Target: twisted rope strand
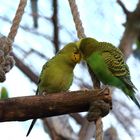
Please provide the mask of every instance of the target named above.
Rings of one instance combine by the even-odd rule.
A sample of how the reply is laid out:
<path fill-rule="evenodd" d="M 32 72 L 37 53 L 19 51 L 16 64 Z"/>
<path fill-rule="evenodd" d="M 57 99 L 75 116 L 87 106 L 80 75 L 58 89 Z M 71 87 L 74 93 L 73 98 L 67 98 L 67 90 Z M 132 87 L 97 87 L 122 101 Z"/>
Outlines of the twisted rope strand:
<path fill-rule="evenodd" d="M 10 54 L 10 53 L 12 49 L 12 44 L 14 41 L 14 39 L 17 33 L 22 16 L 23 15 L 25 6 L 26 6 L 27 0 L 20 0 L 20 2 L 14 18 L 13 21 L 12 25 L 10 29 L 10 31 L 8 35 L 8 37 L 7 37 L 0 35 L 0 82 L 4 82 L 6 80 L 6 76 L 5 76 L 8 71 L 14 66 L 15 62 L 13 58 Z"/>
<path fill-rule="evenodd" d="M 96 133 L 95 131 L 96 136 L 96 140 L 103 140 L 103 127 L 102 118 L 100 117 L 95 121 L 96 127 Z"/>
<path fill-rule="evenodd" d="M 79 39 L 87 37 L 86 36 L 84 32 L 84 29 L 82 24 L 78 10 L 75 0 L 69 0 L 69 3 L 73 17 L 73 18 L 77 32 L 77 37 L 78 35 Z"/>
<path fill-rule="evenodd" d="M 15 16 L 13 20 L 13 23 L 11 27 L 10 31 L 8 35 L 8 38 L 12 40 L 13 42 L 15 37 L 16 36 L 19 25 L 22 18 L 22 14 L 23 16 L 25 5 L 26 7 L 27 0 L 20 0 L 20 2 L 17 10 Z"/>

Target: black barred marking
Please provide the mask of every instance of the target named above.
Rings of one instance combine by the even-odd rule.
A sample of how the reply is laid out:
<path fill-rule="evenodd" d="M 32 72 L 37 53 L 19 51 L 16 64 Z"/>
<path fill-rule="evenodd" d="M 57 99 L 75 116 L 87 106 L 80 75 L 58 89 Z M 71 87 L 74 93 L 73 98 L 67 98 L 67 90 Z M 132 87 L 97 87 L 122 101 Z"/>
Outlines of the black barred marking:
<path fill-rule="evenodd" d="M 105 62 L 107 65 L 109 69 L 112 73 L 112 75 L 119 77 L 123 76 L 127 76 L 130 77 L 130 75 L 128 67 L 124 60 L 122 53 L 119 49 L 115 47 L 112 44 L 108 43 L 102 42 L 98 44 L 101 44 L 97 47 L 101 49 L 98 50 L 101 51 L 101 54 L 105 61 Z"/>

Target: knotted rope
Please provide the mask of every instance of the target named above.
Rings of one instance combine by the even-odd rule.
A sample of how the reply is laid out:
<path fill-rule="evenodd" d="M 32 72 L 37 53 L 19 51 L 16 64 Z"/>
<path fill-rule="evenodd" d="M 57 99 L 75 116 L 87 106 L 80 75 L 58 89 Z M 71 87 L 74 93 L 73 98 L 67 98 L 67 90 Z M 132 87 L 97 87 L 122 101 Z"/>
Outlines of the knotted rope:
<path fill-rule="evenodd" d="M 8 35 L 8 37 L 6 37 L 2 35 L 0 35 L 0 82 L 4 82 L 6 78 L 6 73 L 10 71 L 10 69 L 14 66 L 15 62 L 13 58 L 10 54 L 10 53 L 12 50 L 12 45 L 14 41 L 15 37 L 17 33 L 22 16 L 23 15 L 25 6 L 26 6 L 27 0 L 20 0 L 20 2 L 14 18 L 13 21 L 10 31 Z"/>

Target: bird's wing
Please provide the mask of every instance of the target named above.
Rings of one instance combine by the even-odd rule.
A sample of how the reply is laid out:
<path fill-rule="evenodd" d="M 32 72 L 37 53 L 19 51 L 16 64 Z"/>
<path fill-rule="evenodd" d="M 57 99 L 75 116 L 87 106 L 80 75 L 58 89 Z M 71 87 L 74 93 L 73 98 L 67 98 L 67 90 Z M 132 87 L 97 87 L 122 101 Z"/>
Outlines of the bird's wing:
<path fill-rule="evenodd" d="M 124 61 L 123 56 L 118 52 L 112 49 L 112 51 L 103 51 L 101 54 L 104 60 L 108 67 L 108 68 L 113 75 L 117 77 L 126 76 L 130 76 L 129 70 L 127 65 Z"/>
<path fill-rule="evenodd" d="M 133 84 L 130 79 L 130 74 L 129 69 L 127 65 L 124 60 L 123 56 L 120 51 L 120 49 L 119 51 L 116 47 L 115 50 L 109 51 L 103 51 L 101 54 L 103 58 L 104 59 L 106 64 L 107 64 L 108 68 L 112 74 L 113 75 L 117 77 L 123 81 L 129 86 L 127 87 L 132 87 L 136 89 L 136 88 Z"/>
<path fill-rule="evenodd" d="M 40 74 L 40 76 L 38 80 L 38 84 L 37 82 L 38 87 L 36 91 L 36 95 L 39 95 L 39 90 L 41 81 L 43 77 L 45 70 L 46 69 L 49 67 L 49 61 L 47 62 L 43 65 L 42 70 Z"/>

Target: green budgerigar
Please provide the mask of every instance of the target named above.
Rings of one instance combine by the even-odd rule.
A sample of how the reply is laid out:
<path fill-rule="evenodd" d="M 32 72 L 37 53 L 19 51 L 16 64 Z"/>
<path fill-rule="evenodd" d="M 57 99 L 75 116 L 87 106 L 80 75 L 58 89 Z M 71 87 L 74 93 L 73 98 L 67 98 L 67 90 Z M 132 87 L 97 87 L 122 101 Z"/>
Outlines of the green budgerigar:
<path fill-rule="evenodd" d="M 0 99 L 7 99 L 8 97 L 8 92 L 6 88 L 4 87 L 1 88 Z"/>
<path fill-rule="evenodd" d="M 61 50 L 51 59 L 46 63 L 44 65 L 41 72 L 38 84 L 38 86 L 36 94 L 43 94 L 43 92 L 47 93 L 47 94 L 59 92 L 66 91 L 69 89 L 72 83 L 73 79 L 73 73 L 74 67 L 75 67 L 77 63 L 79 63 L 81 59 L 81 55 L 77 46 L 75 43 L 69 43 Z M 35 118 L 32 122 L 30 127 L 28 131 L 26 136 L 28 136 L 36 121 L 36 119 Z"/>
<path fill-rule="evenodd" d="M 119 48 L 117 48 L 110 43 L 104 42 L 99 42 L 96 40 L 92 38 L 86 37 L 88 38 L 84 38 L 77 42 L 76 43 L 81 52 L 83 56 L 83 58 L 87 63 L 96 76 L 103 84 L 110 85 L 116 87 L 120 89 L 129 97 L 133 100 L 136 105 L 140 108 L 140 105 L 135 96 L 135 89 L 136 89 L 130 78 L 130 74 L 128 66 L 125 62 L 124 59 L 123 55 Z"/>

